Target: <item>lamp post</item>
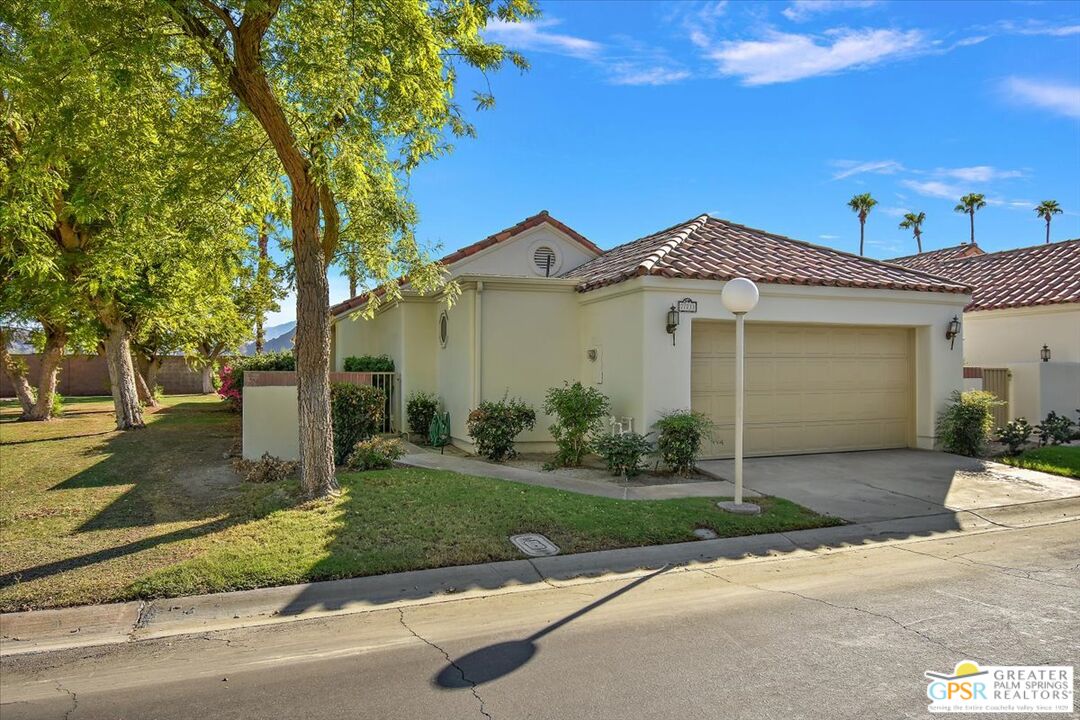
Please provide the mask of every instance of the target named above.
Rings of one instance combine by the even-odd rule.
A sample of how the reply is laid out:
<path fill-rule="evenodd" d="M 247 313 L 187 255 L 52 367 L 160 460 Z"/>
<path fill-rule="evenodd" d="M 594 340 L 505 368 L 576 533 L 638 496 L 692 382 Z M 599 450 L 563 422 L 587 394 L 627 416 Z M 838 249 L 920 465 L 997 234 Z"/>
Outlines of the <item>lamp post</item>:
<path fill-rule="evenodd" d="M 758 287 L 750 280 L 745 278 L 736 278 L 727 282 L 722 292 L 721 299 L 723 306 L 736 317 L 735 383 L 735 494 L 734 502 L 723 502 L 719 504 L 722 509 L 743 514 L 758 514 L 761 508 L 755 504 L 743 502 L 743 457 L 745 352 L 744 347 L 744 316 L 757 305 L 759 297 Z"/>

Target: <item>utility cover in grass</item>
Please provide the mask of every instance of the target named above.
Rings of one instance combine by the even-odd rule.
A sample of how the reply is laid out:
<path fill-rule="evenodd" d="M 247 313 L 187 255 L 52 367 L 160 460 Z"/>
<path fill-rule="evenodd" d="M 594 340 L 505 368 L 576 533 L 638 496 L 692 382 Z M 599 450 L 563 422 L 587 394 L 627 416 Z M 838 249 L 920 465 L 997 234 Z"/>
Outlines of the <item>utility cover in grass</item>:
<path fill-rule="evenodd" d="M 560 550 L 551 540 L 540 534 L 529 533 L 516 535 L 510 537 L 510 542 L 524 554 L 533 557 L 540 557 L 553 556 L 559 554 Z"/>

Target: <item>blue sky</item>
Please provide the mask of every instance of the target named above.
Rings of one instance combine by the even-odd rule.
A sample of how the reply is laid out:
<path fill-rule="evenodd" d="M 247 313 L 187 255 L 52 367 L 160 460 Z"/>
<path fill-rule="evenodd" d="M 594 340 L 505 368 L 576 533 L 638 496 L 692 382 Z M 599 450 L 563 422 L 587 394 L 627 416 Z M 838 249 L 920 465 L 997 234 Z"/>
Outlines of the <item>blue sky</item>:
<path fill-rule="evenodd" d="M 1080 237 L 1080 2 L 917 3 L 858 0 L 846 2 L 542 2 L 543 17 L 523 25 L 495 25 L 487 37 L 524 52 L 533 66 L 527 74 L 509 68 L 489 77 L 497 103 L 494 110 L 471 113 L 479 138 L 459 141 L 453 154 L 424 166 L 411 177 L 410 193 L 420 212 L 419 238 L 449 252 L 545 208 L 605 249 L 705 212 L 740 223 L 850 251 L 858 250 L 858 221 L 845 204 L 854 193 L 871 192 L 879 202 L 867 224 L 867 256 L 885 258 L 915 252 L 914 240 L 896 226 L 906 209 L 925 211 L 924 248 L 933 249 L 968 240 L 968 218 L 951 210 L 962 193 L 984 192 L 990 204 L 976 216 L 976 240 L 989 251 L 1041 243 L 1045 228 L 1031 209 L 1042 199 L 1057 199 L 1065 210 L 1052 224 L 1052 239 Z M 482 79 L 465 73 L 460 87 L 463 102 L 484 85 Z M 331 301 L 346 297 L 345 282 L 332 271 Z M 279 317 L 293 317 L 291 297 Z"/>

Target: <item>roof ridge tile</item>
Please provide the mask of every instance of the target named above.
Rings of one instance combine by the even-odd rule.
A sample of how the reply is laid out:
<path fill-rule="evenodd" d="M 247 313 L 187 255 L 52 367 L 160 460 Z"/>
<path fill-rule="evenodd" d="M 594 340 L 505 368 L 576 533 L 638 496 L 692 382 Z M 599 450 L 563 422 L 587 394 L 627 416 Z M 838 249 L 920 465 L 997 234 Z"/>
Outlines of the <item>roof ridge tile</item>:
<path fill-rule="evenodd" d="M 669 240 L 639 263 L 636 274 L 642 275 L 651 272 L 653 268 L 669 254 L 683 243 L 707 221 L 709 216 L 704 214 L 684 224 L 683 228 Z"/>

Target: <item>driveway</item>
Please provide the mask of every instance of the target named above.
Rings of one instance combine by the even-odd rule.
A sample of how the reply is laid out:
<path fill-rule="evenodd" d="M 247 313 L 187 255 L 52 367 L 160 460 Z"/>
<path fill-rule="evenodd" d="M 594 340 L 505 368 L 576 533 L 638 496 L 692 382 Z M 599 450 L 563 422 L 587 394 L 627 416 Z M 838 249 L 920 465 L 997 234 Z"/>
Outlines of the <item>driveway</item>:
<path fill-rule="evenodd" d="M 1080 496 L 1080 481 L 991 462 L 939 452 L 906 449 L 896 450 L 753 458 L 744 460 L 744 485 L 762 494 L 783 497 L 820 512 L 860 523 L 1052 500 Z M 733 478 L 733 460 L 712 460 L 697 463 L 700 470 L 718 478 Z"/>

